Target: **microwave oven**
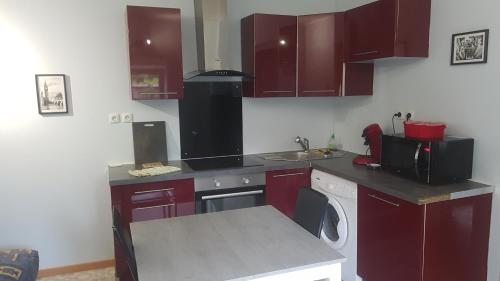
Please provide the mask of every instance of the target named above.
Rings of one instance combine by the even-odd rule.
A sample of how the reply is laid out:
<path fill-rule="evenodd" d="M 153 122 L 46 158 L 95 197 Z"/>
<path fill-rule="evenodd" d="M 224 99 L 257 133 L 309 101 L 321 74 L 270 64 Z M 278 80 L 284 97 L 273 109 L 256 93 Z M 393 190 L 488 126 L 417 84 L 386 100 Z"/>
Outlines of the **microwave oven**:
<path fill-rule="evenodd" d="M 440 140 L 424 140 L 405 138 L 404 135 L 382 135 L 381 161 L 382 169 L 396 173 L 404 177 L 429 184 L 445 184 L 470 179 L 472 175 L 474 140 L 471 138 L 463 138 L 447 136 Z"/>

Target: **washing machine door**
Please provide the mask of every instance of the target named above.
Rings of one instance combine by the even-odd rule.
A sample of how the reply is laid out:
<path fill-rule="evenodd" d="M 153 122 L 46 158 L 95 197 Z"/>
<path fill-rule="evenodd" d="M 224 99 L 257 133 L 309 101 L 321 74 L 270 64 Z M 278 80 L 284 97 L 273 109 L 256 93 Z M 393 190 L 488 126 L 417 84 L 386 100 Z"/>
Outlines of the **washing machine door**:
<path fill-rule="evenodd" d="M 322 231 L 321 237 L 328 245 L 334 249 L 340 249 L 346 244 L 348 236 L 348 226 L 347 217 L 343 208 L 337 199 L 332 196 L 328 196 L 329 198 L 329 203 L 326 214 Z"/>

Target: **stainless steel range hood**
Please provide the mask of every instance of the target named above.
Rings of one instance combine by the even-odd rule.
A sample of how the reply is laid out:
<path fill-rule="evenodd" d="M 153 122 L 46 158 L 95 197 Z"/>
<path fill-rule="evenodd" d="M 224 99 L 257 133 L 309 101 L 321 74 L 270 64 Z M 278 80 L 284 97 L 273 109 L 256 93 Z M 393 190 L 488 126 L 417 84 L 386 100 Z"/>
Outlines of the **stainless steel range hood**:
<path fill-rule="evenodd" d="M 229 70 L 227 56 L 229 52 L 229 33 L 227 17 L 227 0 L 193 0 L 195 9 L 196 38 L 197 44 L 197 50 L 198 70 L 184 75 L 184 81 L 194 82 L 197 80 L 208 81 L 212 80 L 220 82 L 225 81 L 231 82 L 240 81 L 245 76 L 242 72 L 238 71 Z"/>

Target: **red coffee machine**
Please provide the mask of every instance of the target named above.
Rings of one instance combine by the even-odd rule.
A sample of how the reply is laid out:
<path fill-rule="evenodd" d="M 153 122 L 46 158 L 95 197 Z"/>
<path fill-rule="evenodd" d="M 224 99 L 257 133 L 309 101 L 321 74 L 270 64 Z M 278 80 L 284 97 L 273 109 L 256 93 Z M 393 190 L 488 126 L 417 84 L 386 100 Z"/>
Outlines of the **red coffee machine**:
<path fill-rule="evenodd" d="M 381 154 L 381 142 L 382 130 L 378 124 L 371 124 L 363 130 L 362 137 L 366 138 L 365 139 L 364 145 L 369 145 L 370 156 L 366 155 L 360 155 L 354 158 L 353 161 L 354 164 L 362 165 L 375 164 L 380 164 Z"/>

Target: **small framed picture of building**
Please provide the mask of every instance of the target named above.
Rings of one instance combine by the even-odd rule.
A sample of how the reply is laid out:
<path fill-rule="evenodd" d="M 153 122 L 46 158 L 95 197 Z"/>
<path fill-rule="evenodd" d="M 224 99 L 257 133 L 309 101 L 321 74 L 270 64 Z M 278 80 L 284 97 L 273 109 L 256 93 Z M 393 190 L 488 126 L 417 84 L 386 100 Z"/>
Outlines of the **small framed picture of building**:
<path fill-rule="evenodd" d="M 65 74 L 35 74 L 36 82 L 36 86 L 39 114 L 49 114 L 68 113 L 67 95 L 66 91 Z"/>
<path fill-rule="evenodd" d="M 488 48 L 489 30 L 479 30 L 477 31 L 455 34 L 452 35 L 452 44 L 451 65 L 472 64 L 483 63 L 487 63 L 488 53 Z"/>

